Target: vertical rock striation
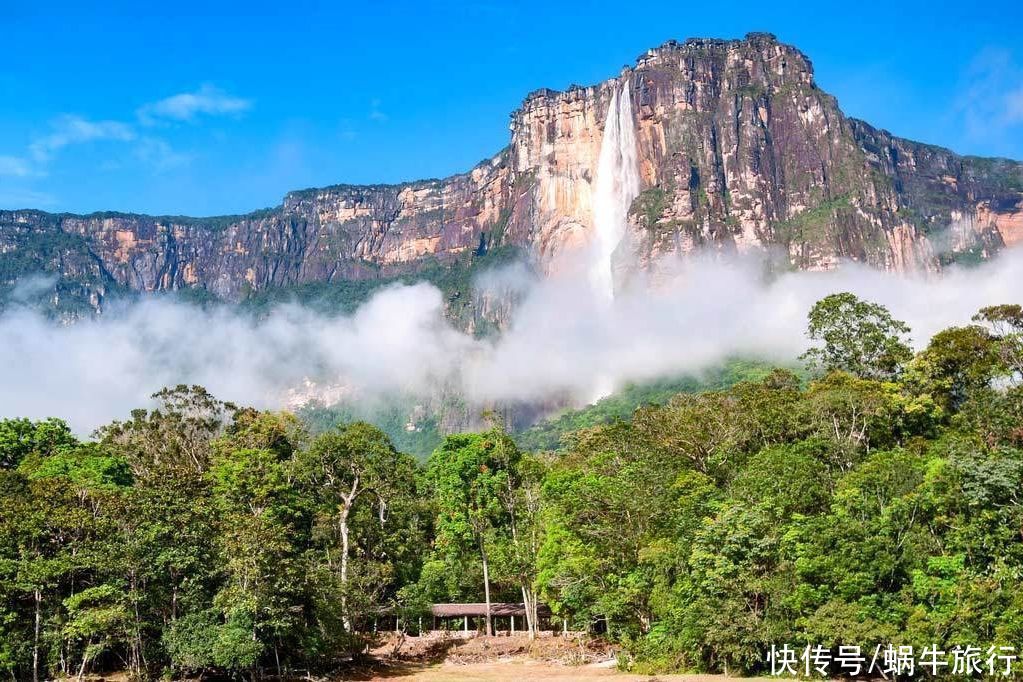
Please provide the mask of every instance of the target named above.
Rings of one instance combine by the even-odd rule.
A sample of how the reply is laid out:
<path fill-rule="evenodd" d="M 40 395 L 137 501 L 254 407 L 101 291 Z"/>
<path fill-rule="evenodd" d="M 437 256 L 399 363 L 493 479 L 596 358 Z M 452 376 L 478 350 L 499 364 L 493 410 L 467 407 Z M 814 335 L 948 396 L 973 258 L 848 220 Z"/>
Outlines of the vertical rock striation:
<path fill-rule="evenodd" d="M 98 310 L 111 292 L 195 289 L 232 301 L 251 293 L 294 284 L 391 277 L 466 258 L 501 244 L 520 247 L 546 272 L 558 267 L 562 257 L 594 242 L 602 218 L 595 216 L 601 149 L 611 110 L 611 131 L 631 120 L 638 194 L 621 212 L 627 220 L 626 244 L 639 267 L 702 249 L 724 253 L 771 252 L 796 269 L 826 269 L 848 259 L 890 270 L 932 270 L 956 258 L 986 258 L 1023 239 L 1023 165 L 1013 161 L 959 156 L 947 150 L 901 139 L 843 115 L 835 99 L 815 86 L 811 63 L 802 53 L 766 34 L 751 34 L 740 40 L 686 40 L 651 49 L 616 77 L 594 86 L 532 92 L 512 117 L 510 146 L 465 174 L 398 185 L 338 186 L 289 193 L 279 207 L 241 216 L 201 219 L 116 214 L 56 215 L 35 211 L 0 211 L 0 285 L 10 288 L 28 273 L 42 271 L 56 275 L 53 293 Z"/>

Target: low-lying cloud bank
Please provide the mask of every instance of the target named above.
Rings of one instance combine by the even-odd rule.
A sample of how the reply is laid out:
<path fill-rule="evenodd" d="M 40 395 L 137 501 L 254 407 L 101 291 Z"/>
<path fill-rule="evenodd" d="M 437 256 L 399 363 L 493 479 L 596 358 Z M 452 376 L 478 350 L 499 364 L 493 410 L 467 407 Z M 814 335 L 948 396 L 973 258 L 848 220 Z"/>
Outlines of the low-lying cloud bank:
<path fill-rule="evenodd" d="M 1009 252 L 990 263 L 974 269 L 950 269 L 940 276 L 902 277 L 854 266 L 827 273 L 790 273 L 765 282 L 760 263 L 692 260 L 653 286 L 624 291 L 610 304 L 593 295 L 588 280 L 567 275 L 533 282 L 521 266 L 489 274 L 480 286 L 513 293 L 521 299 L 507 333 L 495 339 L 478 340 L 451 327 L 444 317 L 442 293 L 427 283 L 383 289 L 349 317 L 325 317 L 298 306 L 283 306 L 261 321 L 224 308 L 211 310 L 153 298 L 105 316 L 62 327 L 27 309 L 14 309 L 0 316 L 0 352 L 5 368 L 0 389 L 0 416 L 62 416 L 83 433 L 148 403 L 148 396 L 163 386 L 198 382 L 223 399 L 266 407 L 281 407 L 290 390 L 311 380 L 365 398 L 398 392 L 430 395 L 441 385 L 455 388 L 473 402 L 544 400 L 568 394 L 584 401 L 617 384 L 703 369 L 733 355 L 757 356 L 782 362 L 791 361 L 805 348 L 805 317 L 813 303 L 829 293 L 844 290 L 883 304 L 911 325 L 914 344 L 921 347 L 933 333 L 947 326 L 965 323 L 983 305 L 1023 301 L 1023 251 Z"/>

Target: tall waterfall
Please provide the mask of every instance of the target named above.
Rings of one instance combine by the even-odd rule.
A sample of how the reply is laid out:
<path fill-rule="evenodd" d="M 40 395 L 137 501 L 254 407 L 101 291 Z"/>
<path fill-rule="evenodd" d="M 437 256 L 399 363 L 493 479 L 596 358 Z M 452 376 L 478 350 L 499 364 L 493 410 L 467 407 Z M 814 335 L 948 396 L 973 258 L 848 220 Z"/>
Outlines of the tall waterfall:
<path fill-rule="evenodd" d="M 610 300 L 614 297 L 612 255 L 624 236 L 629 208 L 639 192 L 640 182 L 638 169 L 635 130 L 629 84 L 627 80 L 612 96 L 605 123 L 595 180 L 595 188 L 593 198 L 594 252 L 590 275 L 591 282 L 596 292 Z"/>

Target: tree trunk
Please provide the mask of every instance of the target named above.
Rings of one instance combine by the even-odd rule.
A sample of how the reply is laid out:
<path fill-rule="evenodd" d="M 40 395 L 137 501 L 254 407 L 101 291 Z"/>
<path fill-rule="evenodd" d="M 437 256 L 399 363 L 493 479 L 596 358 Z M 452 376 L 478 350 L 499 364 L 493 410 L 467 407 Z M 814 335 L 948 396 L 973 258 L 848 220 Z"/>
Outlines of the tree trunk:
<path fill-rule="evenodd" d="M 529 607 L 528 589 L 523 585 L 521 587 L 521 591 L 525 616 L 527 634 L 528 633 L 531 640 L 533 636 L 532 625 L 532 618 Z"/>
<path fill-rule="evenodd" d="M 346 632 L 352 633 L 352 624 L 348 608 L 347 592 L 350 533 L 348 521 L 352 503 L 351 499 L 346 499 L 340 515 L 340 530 L 342 549 L 340 560 L 341 604 L 342 621 Z"/>
<path fill-rule="evenodd" d="M 534 631 L 534 636 L 539 636 L 538 600 L 537 595 L 535 591 L 531 591 L 532 598 L 531 601 L 530 609 L 532 616 Z"/>
<path fill-rule="evenodd" d="M 35 607 L 34 638 L 33 643 L 33 682 L 39 682 L 39 649 L 41 630 L 41 609 L 42 597 L 40 588 L 34 591 Z"/>
<path fill-rule="evenodd" d="M 134 617 L 134 629 L 131 646 L 130 657 L 130 668 L 135 678 L 142 678 L 141 672 L 144 665 L 144 655 L 143 650 L 141 617 L 139 611 L 139 588 L 135 571 L 131 571 L 131 593 L 133 605 Z"/>
<path fill-rule="evenodd" d="M 92 644 L 92 640 L 88 639 L 86 644 L 85 653 L 83 653 L 82 661 L 77 675 L 77 680 L 80 682 L 83 680 L 86 667 L 88 660 L 88 651 Z"/>
<path fill-rule="evenodd" d="M 521 588 L 523 599 L 523 603 L 526 619 L 528 634 L 530 640 L 535 639 L 538 633 L 537 606 L 537 598 L 535 592 L 523 585 Z"/>
<path fill-rule="evenodd" d="M 486 627 L 486 636 L 493 636 L 491 608 L 488 559 L 484 544 L 481 541 L 480 547 L 482 562 L 485 597 L 486 613 L 485 617 Z"/>

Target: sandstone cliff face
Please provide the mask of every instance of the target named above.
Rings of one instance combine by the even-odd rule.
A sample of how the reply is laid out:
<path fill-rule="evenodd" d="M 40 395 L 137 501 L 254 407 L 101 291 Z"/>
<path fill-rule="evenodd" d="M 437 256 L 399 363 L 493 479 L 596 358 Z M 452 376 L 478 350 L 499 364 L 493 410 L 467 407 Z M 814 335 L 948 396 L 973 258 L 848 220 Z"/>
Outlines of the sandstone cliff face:
<path fill-rule="evenodd" d="M 226 300 L 238 300 L 251 292 L 299 283 L 389 277 L 413 271 L 428 258 L 444 262 L 474 251 L 484 250 L 501 238 L 493 232 L 507 224 L 516 207 L 509 198 L 510 174 L 503 153 L 465 174 L 443 180 L 388 186 L 340 186 L 289 193 L 280 207 L 243 216 L 199 219 L 118 214 L 52 215 L 36 211 L 0 211 L 0 281 L 9 281 L 34 270 L 58 273 L 62 281 L 87 282 L 90 306 L 99 307 L 107 294 L 122 290 L 146 292 L 199 288 Z"/>
<path fill-rule="evenodd" d="M 96 309 L 111 292 L 197 289 L 234 301 L 252 292 L 300 283 L 388 277 L 416 271 L 426 263 L 447 263 L 502 244 L 522 247 L 546 271 L 592 240 L 594 187 L 608 106 L 617 88 L 630 88 L 642 191 L 630 208 L 628 233 L 616 256 L 641 267 L 702 248 L 723 252 L 773 251 L 795 268 L 824 269 L 849 259 L 892 270 L 934 269 L 961 254 L 983 258 L 1023 239 L 1023 165 L 1011 161 L 961 157 L 943 149 L 899 139 L 843 115 L 834 99 L 815 86 L 811 64 L 799 51 L 765 34 L 751 34 L 741 41 L 691 40 L 651 49 L 617 77 L 594 86 L 533 92 L 512 116 L 510 147 L 466 173 L 445 179 L 397 185 L 331 187 L 290 193 L 280 207 L 244 216 L 202 219 L 106 214 L 79 216 L 26 211 L 0 212 L 0 282 L 9 286 L 28 272 L 41 270 L 59 275 L 53 297 L 68 296 Z"/>
<path fill-rule="evenodd" d="M 1005 159 L 960 156 L 942 148 L 897 138 L 884 131 L 879 131 L 863 122 L 853 120 L 855 137 L 866 154 L 872 172 L 891 180 L 899 199 L 898 211 L 928 237 L 940 254 L 945 256 L 974 251 L 982 257 L 989 257 L 1000 249 L 1023 240 L 1023 164 Z"/>

